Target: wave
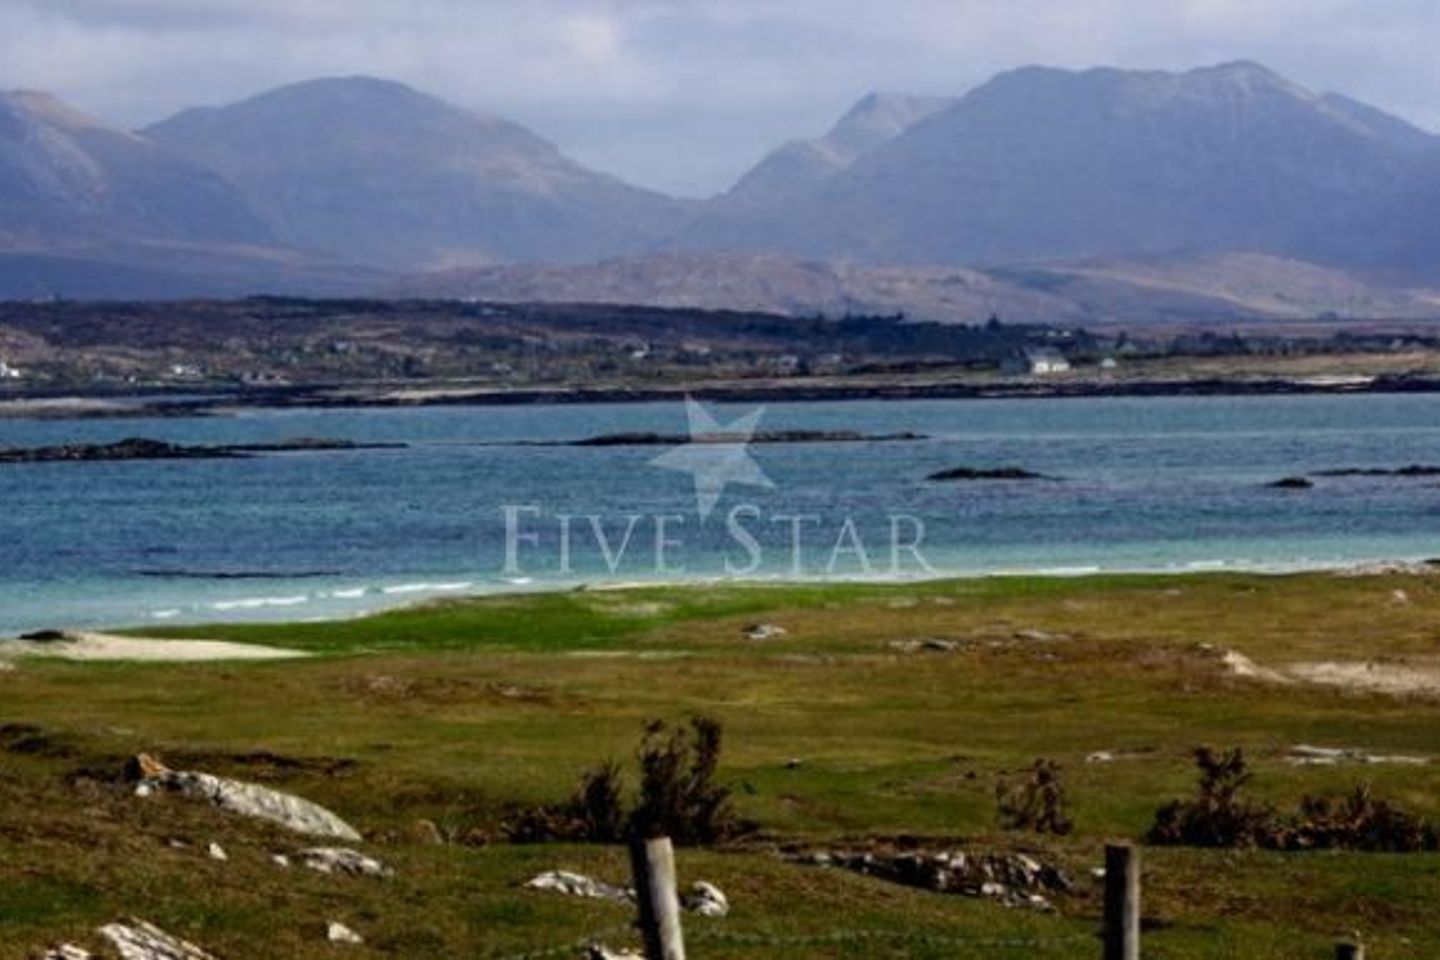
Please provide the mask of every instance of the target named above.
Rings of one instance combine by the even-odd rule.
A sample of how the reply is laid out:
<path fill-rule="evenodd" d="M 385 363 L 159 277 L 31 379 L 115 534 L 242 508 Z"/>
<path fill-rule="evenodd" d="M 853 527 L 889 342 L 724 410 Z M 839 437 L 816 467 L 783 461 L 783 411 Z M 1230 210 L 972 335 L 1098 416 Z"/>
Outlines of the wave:
<path fill-rule="evenodd" d="M 471 581 L 460 581 L 458 582 L 429 583 L 422 582 L 396 585 L 383 588 L 382 593 L 389 595 L 395 595 L 434 592 L 452 592 L 468 590 L 476 585 Z"/>
<path fill-rule="evenodd" d="M 219 611 L 257 609 L 267 607 L 280 607 L 300 605 L 308 602 L 311 598 L 307 595 L 266 597 L 248 598 L 214 602 L 210 605 L 212 609 Z"/>

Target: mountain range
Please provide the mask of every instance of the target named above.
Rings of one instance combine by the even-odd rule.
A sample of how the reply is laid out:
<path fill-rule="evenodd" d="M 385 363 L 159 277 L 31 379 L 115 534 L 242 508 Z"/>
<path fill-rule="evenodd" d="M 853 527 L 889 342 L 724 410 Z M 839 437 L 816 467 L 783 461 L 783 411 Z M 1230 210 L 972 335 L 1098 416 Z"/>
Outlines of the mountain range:
<path fill-rule="evenodd" d="M 1255 63 L 1240 62 L 1182 72 L 1025 68 L 1005 73 L 959 97 L 868 94 L 821 137 L 784 143 L 720 195 L 704 202 L 667 197 L 586 168 L 517 123 L 458 107 L 393 81 L 353 76 L 295 83 L 227 106 L 191 108 L 141 131 L 117 130 L 40 92 L 0 93 L 0 297 L 158 297 L 255 293 L 389 293 L 510 299 L 605 301 L 817 311 L 892 309 L 944 319 L 1151 319 L 1382 314 L 1411 317 L 1440 315 L 1440 138 L 1347 96 L 1312 92 Z"/>

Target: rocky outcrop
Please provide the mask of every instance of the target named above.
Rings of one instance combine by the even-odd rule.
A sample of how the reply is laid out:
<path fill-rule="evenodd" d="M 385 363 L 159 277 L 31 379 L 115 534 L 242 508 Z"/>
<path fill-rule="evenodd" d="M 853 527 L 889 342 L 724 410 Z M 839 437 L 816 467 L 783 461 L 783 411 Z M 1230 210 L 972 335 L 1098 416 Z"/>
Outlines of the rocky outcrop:
<path fill-rule="evenodd" d="M 194 944 L 171 935 L 149 923 L 133 918 L 128 924 L 113 923 L 100 928 L 100 934 L 114 946 L 122 960 L 216 960 L 213 956 Z"/>
<path fill-rule="evenodd" d="M 547 891 L 583 898 L 608 900 L 616 902 L 631 902 L 635 895 L 633 890 L 612 885 L 581 874 L 562 870 L 553 870 L 540 874 L 523 884 L 528 889 Z"/>
<path fill-rule="evenodd" d="M 402 448 L 405 444 L 362 444 L 351 441 L 303 438 L 275 443 L 218 445 L 182 445 L 146 438 L 129 438 L 107 444 L 81 443 L 45 447 L 0 449 L 0 464 L 23 464 L 36 463 L 224 459 L 238 459 L 261 453 L 302 452 Z"/>
<path fill-rule="evenodd" d="M 1071 891 L 1074 883 L 1056 866 L 1045 864 L 1024 853 L 968 853 L 963 851 L 849 852 L 816 852 L 800 860 L 819 866 L 842 868 L 908 886 L 945 893 L 994 899 L 1008 906 L 1048 910 L 1053 908 L 1051 896 Z"/>
<path fill-rule="evenodd" d="M 1319 471 L 1314 476 L 1339 478 L 1362 477 L 1430 478 L 1440 476 L 1440 466 L 1414 464 L 1394 469 L 1378 468 L 1348 468 Z"/>
<path fill-rule="evenodd" d="M 635 902 L 636 894 L 633 888 L 625 888 L 606 883 L 585 875 L 563 870 L 554 870 L 540 874 L 525 883 L 525 888 L 590 899 L 599 899 L 628 904 Z M 730 909 L 728 898 L 716 885 L 705 881 L 696 881 L 681 899 L 682 907 L 698 915 L 716 918 L 727 916 Z"/>
<path fill-rule="evenodd" d="M 393 869 L 379 861 L 352 849 L 333 847 L 316 847 L 301 851 L 298 855 L 299 861 L 306 867 L 326 874 L 344 874 L 385 878 L 393 876 Z"/>
<path fill-rule="evenodd" d="M 310 801 L 261 786 L 198 772 L 172 770 L 147 754 L 140 754 L 127 763 L 126 772 L 130 779 L 137 781 L 136 795 L 144 797 L 163 790 L 193 799 L 203 800 L 228 813 L 265 820 L 302 834 L 354 841 L 361 840 L 360 834 L 336 814 Z"/>
<path fill-rule="evenodd" d="M 638 432 L 606 434 L 579 440 L 534 444 L 582 447 L 636 446 L 673 446 L 691 443 L 723 444 L 727 443 L 766 444 L 909 442 L 925 440 L 925 435 L 909 431 L 884 434 L 868 434 L 847 430 L 794 430 L 760 431 L 746 435 L 719 433 L 684 435 Z"/>
<path fill-rule="evenodd" d="M 958 467 L 933 473 L 925 479 L 932 481 L 977 481 L 1000 480 L 1012 481 L 1021 480 L 1052 480 L 1056 478 L 1033 472 L 1020 467 L 1008 466 L 1007 467 L 991 468 Z"/>

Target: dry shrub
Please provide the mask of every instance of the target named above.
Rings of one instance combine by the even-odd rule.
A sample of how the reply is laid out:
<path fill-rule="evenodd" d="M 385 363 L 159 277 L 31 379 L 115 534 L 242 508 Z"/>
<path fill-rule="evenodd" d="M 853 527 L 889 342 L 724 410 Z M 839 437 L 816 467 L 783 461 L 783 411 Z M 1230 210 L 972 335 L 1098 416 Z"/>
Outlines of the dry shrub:
<path fill-rule="evenodd" d="M 506 823 L 505 832 L 513 842 L 528 843 L 557 841 L 615 843 L 638 837 L 665 835 L 680 845 L 702 845 L 720 842 L 754 830 L 754 825 L 739 819 L 733 811 L 730 789 L 717 781 L 722 744 L 722 725 L 714 719 L 697 716 L 686 726 L 671 728 L 661 721 L 649 722 L 638 753 L 641 781 L 635 806 L 627 805 L 623 770 L 612 760 L 585 774 L 575 794 L 565 802 L 522 810 Z"/>
<path fill-rule="evenodd" d="M 1201 775 L 1196 798 L 1185 801 L 1172 801 L 1159 809 L 1146 841 L 1154 844 L 1211 847 L 1260 847 L 1273 850 L 1340 849 L 1373 852 L 1408 852 L 1433 851 L 1438 847 L 1436 831 L 1422 819 L 1388 802 L 1373 798 L 1369 785 L 1360 785 L 1343 800 L 1306 796 L 1295 813 L 1279 813 L 1272 806 L 1249 803 L 1238 795 L 1252 779 L 1240 748 L 1218 753 L 1203 747 L 1195 752 Z"/>
<path fill-rule="evenodd" d="M 1242 847 L 1263 846 L 1266 837 L 1273 834 L 1278 826 L 1275 811 L 1268 806 L 1252 804 L 1239 795 L 1252 779 L 1241 747 L 1219 753 L 1208 747 L 1200 747 L 1194 754 L 1200 777 L 1196 797 L 1187 801 L 1173 801 L 1160 808 L 1146 840 L 1152 844 L 1206 847 Z"/>
<path fill-rule="evenodd" d="M 630 827 L 633 836 L 668 836 L 678 844 L 709 844 L 731 838 L 744 831 L 733 810 L 730 789 L 716 782 L 722 743 L 722 729 L 719 721 L 697 715 L 691 719 L 689 731 L 681 726 L 668 732 L 664 722 L 654 722 L 648 726 L 639 756 L 642 778 L 639 804 L 631 816 Z"/>
<path fill-rule="evenodd" d="M 1025 830 L 1060 836 L 1069 834 L 1074 827 L 1066 814 L 1067 798 L 1060 764 L 1052 760 L 1039 759 L 1025 776 L 1017 781 L 998 783 L 996 788 L 997 808 L 1000 822 L 1006 829 Z"/>

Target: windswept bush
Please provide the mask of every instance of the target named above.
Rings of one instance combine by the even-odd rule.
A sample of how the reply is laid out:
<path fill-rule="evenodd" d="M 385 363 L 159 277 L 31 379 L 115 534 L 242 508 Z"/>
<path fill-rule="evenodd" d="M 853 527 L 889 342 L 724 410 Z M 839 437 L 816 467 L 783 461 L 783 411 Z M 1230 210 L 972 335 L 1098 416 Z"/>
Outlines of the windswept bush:
<path fill-rule="evenodd" d="M 584 774 L 576 793 L 564 802 L 521 810 L 505 824 L 505 833 L 513 843 L 564 842 L 619 843 L 638 836 L 668 835 L 678 845 L 703 845 L 723 841 L 753 830 L 755 826 L 739 819 L 733 811 L 730 789 L 717 782 L 723 735 L 719 721 L 696 715 L 687 726 L 670 727 L 660 720 L 649 723 L 637 755 L 641 774 L 638 799 L 632 807 L 627 801 L 623 772 L 617 763 L 610 761 Z"/>
<path fill-rule="evenodd" d="M 642 776 L 639 804 L 630 820 L 631 834 L 637 836 L 667 835 L 678 844 L 709 844 L 732 837 L 744 831 L 733 810 L 730 789 L 716 782 L 722 743 L 722 728 L 718 721 L 698 716 L 691 719 L 688 732 L 683 726 L 669 731 L 663 722 L 654 722 L 648 727 L 639 757 Z"/>
<path fill-rule="evenodd" d="M 1017 781 L 1002 781 L 996 786 L 997 809 L 1001 824 L 1007 829 L 1033 831 L 1039 833 L 1063 836 L 1072 832 L 1073 825 L 1066 814 L 1067 797 L 1062 775 L 1062 768 L 1056 761 L 1039 759 L 1025 776 Z"/>
<path fill-rule="evenodd" d="M 1295 813 L 1282 814 L 1269 805 L 1252 804 L 1239 795 L 1252 778 L 1240 748 L 1220 753 L 1202 747 L 1195 755 L 1201 775 L 1196 798 L 1173 801 L 1160 808 L 1146 839 L 1152 844 L 1212 847 L 1258 847 L 1277 850 L 1340 849 L 1374 852 L 1413 852 L 1437 850 L 1437 832 L 1424 820 L 1385 801 L 1373 798 L 1369 784 L 1362 784 L 1342 800 L 1306 796 Z"/>
<path fill-rule="evenodd" d="M 613 761 L 609 761 L 585 773 L 575 794 L 562 803 L 523 809 L 505 824 L 505 834 L 514 843 L 531 843 L 565 841 L 605 843 L 621 842 L 625 837 L 627 818 L 623 796 L 623 779 L 619 765 Z"/>
<path fill-rule="evenodd" d="M 1218 752 L 1206 747 L 1195 750 L 1195 761 L 1200 773 L 1197 795 L 1194 799 L 1173 801 L 1158 809 L 1154 824 L 1147 835 L 1147 843 L 1207 847 L 1242 847 L 1263 846 L 1267 836 L 1273 835 L 1278 826 L 1275 812 L 1270 806 L 1254 804 L 1242 798 L 1240 793 L 1253 779 L 1241 748 Z"/>

